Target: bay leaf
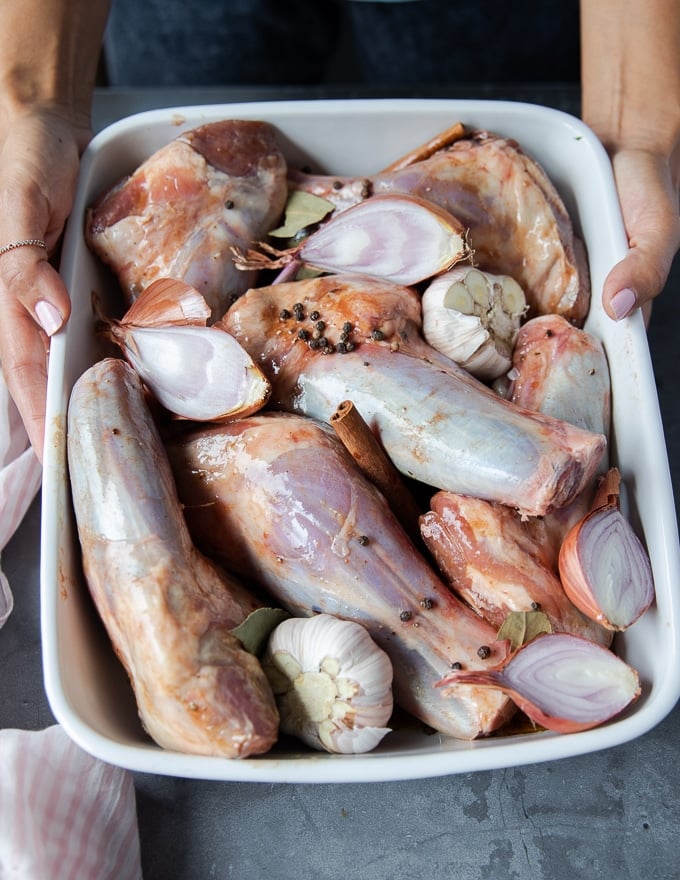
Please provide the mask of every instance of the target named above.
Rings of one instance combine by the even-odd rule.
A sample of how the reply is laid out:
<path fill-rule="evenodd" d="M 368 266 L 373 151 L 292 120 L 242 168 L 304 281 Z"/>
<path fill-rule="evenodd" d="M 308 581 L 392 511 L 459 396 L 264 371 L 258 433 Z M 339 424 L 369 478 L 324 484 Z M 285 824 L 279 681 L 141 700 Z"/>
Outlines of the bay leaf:
<path fill-rule="evenodd" d="M 293 238 L 299 231 L 319 222 L 334 210 L 334 205 L 325 199 L 303 191 L 293 191 L 288 198 L 285 210 L 284 221 L 282 225 L 269 233 L 270 236 L 280 238 Z"/>
<path fill-rule="evenodd" d="M 549 618 L 542 611 L 520 611 L 508 613 L 496 636 L 499 641 L 506 640 L 510 641 L 511 650 L 516 650 L 523 645 L 529 642 L 540 634 L 553 632 Z"/>
<path fill-rule="evenodd" d="M 288 612 L 278 608 L 263 607 L 255 610 L 248 615 L 243 622 L 233 629 L 232 633 L 238 638 L 249 653 L 259 656 L 264 649 L 271 633 L 279 623 L 291 616 Z"/>

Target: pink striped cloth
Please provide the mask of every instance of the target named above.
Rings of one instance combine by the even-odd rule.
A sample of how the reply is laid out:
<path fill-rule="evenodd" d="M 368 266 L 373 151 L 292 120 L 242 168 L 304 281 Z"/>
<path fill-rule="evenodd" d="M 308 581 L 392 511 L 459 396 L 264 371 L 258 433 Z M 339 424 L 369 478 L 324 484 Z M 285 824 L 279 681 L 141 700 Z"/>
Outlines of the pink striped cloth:
<path fill-rule="evenodd" d="M 0 554 L 22 521 L 39 488 L 41 480 L 41 468 L 38 460 L 29 444 L 27 435 L 18 412 L 9 394 L 3 377 L 0 370 Z M 13 599 L 7 580 L 0 567 L 0 628 L 4 624 L 13 607 Z"/>
<path fill-rule="evenodd" d="M 91 757 L 74 744 L 58 725 L 39 732 L 0 730 L 0 878 L 6 880 L 141 880 L 142 874 L 133 781 L 130 773 Z"/>
<path fill-rule="evenodd" d="M 89 755 L 72 742 L 58 725 L 42 731 L 0 730 L 0 880 L 140 880 L 142 873 L 133 780 L 130 772 L 109 765 Z M 41 485 L 41 466 L 31 448 L 18 412 L 8 392 L 0 369 L 0 554 L 20 524 Z M 12 592 L 0 568 L 0 629 L 10 614 L 13 606 Z"/>

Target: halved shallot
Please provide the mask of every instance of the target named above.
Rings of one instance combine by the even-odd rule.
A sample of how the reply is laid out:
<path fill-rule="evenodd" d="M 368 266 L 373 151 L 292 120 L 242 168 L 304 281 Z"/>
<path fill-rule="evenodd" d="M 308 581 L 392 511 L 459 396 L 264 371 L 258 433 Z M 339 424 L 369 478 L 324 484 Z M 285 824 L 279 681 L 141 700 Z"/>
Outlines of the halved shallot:
<path fill-rule="evenodd" d="M 611 469 L 602 483 L 610 488 L 608 492 L 600 488 L 590 512 L 570 529 L 561 546 L 558 559 L 559 573 L 565 593 L 584 614 L 611 630 L 622 631 L 632 625 L 652 604 L 655 594 L 653 576 L 647 551 L 631 525 L 621 512 L 618 499 L 618 470 Z"/>
<path fill-rule="evenodd" d="M 608 721 L 637 699 L 641 691 L 638 672 L 607 648 L 576 635 L 561 633 L 551 633 L 538 636 L 520 648 L 496 668 L 487 670 L 455 670 L 439 681 L 436 687 L 453 688 L 457 685 L 486 685 L 503 690 L 533 722 L 555 732 L 568 733 L 586 730 Z"/>
<path fill-rule="evenodd" d="M 385 194 L 369 198 L 346 210 L 334 215 L 297 246 L 281 252 L 264 243 L 260 246 L 265 253 L 249 250 L 245 255 L 235 252 L 236 265 L 243 269 L 279 268 L 293 261 L 300 261 L 306 265 L 326 272 L 360 274 L 409 286 L 436 275 L 471 255 L 465 230 L 460 221 L 447 211 L 420 197 L 400 194 Z"/>
<path fill-rule="evenodd" d="M 207 326 L 210 310 L 201 293 L 180 280 L 161 279 L 146 287 L 121 320 L 102 319 L 106 334 L 120 347 L 125 357 L 157 400 L 170 412 L 182 418 L 200 421 L 222 421 L 252 414 L 265 405 L 272 387 L 264 374 L 236 339 L 219 326 Z"/>

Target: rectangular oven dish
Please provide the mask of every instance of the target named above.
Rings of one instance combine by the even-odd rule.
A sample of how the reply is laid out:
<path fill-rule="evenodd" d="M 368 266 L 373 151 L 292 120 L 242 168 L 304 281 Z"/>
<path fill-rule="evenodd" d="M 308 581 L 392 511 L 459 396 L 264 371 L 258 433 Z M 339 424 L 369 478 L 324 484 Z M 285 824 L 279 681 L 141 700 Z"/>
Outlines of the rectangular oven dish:
<path fill-rule="evenodd" d="M 185 107 L 146 112 L 119 121 L 96 136 L 84 154 L 74 207 L 64 241 L 61 272 L 73 299 L 73 313 L 66 329 L 53 337 L 50 358 L 42 511 L 41 583 L 44 672 L 47 694 L 56 719 L 82 748 L 105 761 L 137 771 L 215 780 L 277 782 L 330 782 L 399 780 L 484 770 L 559 759 L 620 745 L 644 734 L 670 713 L 680 694 L 678 579 L 680 570 L 675 509 L 658 402 L 644 325 L 639 314 L 616 325 L 602 311 L 598 296 L 608 269 L 626 253 L 626 241 L 609 161 L 597 139 L 579 120 L 558 111 L 526 104 L 481 101 L 385 100 L 282 102 Z M 85 211 L 96 195 L 128 173 L 180 131 L 223 118 L 267 120 L 281 130 L 289 160 L 336 174 L 371 174 L 457 121 L 516 139 L 541 164 L 558 189 L 588 250 L 593 294 L 587 329 L 602 338 L 611 369 L 613 401 L 612 461 L 620 468 L 626 488 L 626 513 L 649 549 L 656 589 L 656 603 L 633 627 L 615 638 L 615 651 L 639 671 L 643 695 L 626 712 L 600 728 L 573 734 L 538 733 L 494 736 L 469 743 L 424 733 L 419 723 L 393 731 L 374 752 L 355 756 L 339 756 L 280 746 L 261 757 L 237 760 L 193 756 L 162 750 L 145 735 L 138 718 L 132 692 L 93 608 L 81 572 L 70 497 L 65 448 L 66 405 L 74 380 L 101 355 L 93 331 L 91 291 L 105 292 L 108 277 L 85 243 L 82 230 Z"/>

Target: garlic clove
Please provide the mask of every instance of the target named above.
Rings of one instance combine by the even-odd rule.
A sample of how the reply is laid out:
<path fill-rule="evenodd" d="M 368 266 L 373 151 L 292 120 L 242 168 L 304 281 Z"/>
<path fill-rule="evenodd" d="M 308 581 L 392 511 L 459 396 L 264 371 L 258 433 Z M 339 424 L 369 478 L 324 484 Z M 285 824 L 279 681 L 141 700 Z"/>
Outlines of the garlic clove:
<path fill-rule="evenodd" d="M 478 269 L 465 266 L 452 269 L 440 275 L 429 284 L 422 296 L 423 328 L 424 337 L 431 346 L 446 355 L 481 380 L 491 382 L 508 371 L 512 363 L 512 352 L 522 319 L 527 310 L 526 299 L 520 285 L 511 277 L 482 272 Z"/>
<path fill-rule="evenodd" d="M 333 753 L 359 754 L 374 749 L 390 730 L 386 727 L 393 710 L 392 683 L 392 665 L 387 655 L 377 646 L 363 626 L 325 614 L 320 614 L 310 618 L 292 618 L 282 622 L 272 632 L 262 663 L 276 697 L 280 715 L 282 732 L 298 737 L 312 748 Z"/>

